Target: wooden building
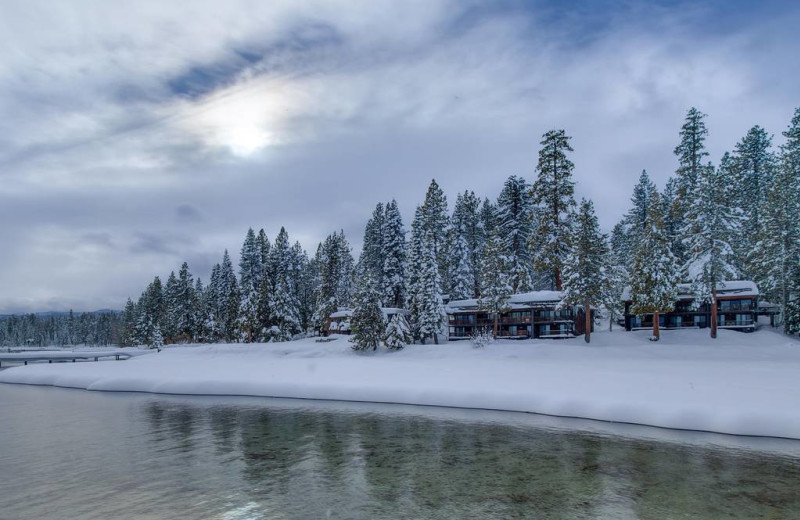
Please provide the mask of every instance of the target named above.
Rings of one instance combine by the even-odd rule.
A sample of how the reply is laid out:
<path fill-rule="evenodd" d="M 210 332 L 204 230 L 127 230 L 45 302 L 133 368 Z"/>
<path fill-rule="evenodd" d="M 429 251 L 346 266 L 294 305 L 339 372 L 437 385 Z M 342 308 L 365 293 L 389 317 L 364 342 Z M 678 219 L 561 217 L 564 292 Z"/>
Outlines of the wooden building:
<path fill-rule="evenodd" d="M 751 281 L 725 281 L 717 290 L 717 328 L 741 330 L 748 332 L 754 331 L 758 323 L 758 314 L 771 314 L 773 310 L 760 313 L 758 301 L 759 292 L 755 283 Z M 696 302 L 689 284 L 680 284 L 678 299 L 672 312 L 659 314 L 659 328 L 667 329 L 705 328 L 710 326 L 711 314 L 710 304 Z M 625 305 L 625 327 L 627 331 L 653 328 L 653 314 L 636 315 L 630 313 L 632 303 L 629 288 L 622 294 Z"/>
<path fill-rule="evenodd" d="M 512 295 L 505 309 L 500 313 L 498 323 L 498 338 L 518 339 L 539 338 L 570 338 L 584 333 L 585 324 L 583 308 L 575 306 L 560 308 L 561 300 L 561 293 L 556 291 L 537 291 Z M 482 308 L 476 299 L 450 301 L 447 307 L 449 340 L 468 339 L 483 330 L 492 335 L 494 326 L 494 314 Z"/>

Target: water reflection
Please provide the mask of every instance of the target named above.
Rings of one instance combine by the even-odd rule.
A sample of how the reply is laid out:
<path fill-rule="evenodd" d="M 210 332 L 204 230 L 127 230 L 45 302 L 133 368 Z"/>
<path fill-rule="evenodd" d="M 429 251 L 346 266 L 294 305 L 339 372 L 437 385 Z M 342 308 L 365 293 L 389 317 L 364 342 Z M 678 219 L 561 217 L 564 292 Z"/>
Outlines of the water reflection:
<path fill-rule="evenodd" d="M 336 517 L 359 518 L 523 518 L 570 519 L 607 517 L 652 519 L 679 518 L 707 518 L 800 517 L 800 467 L 796 461 L 720 450 L 605 437 L 595 435 L 521 428 L 495 424 L 473 424 L 416 417 L 264 408 L 178 405 L 153 401 L 146 408 L 155 445 L 165 443 L 182 451 L 193 447 L 193 429 L 209 429 L 216 455 L 237 454 L 242 462 L 241 477 L 251 498 L 273 511 L 281 511 L 288 518 Z"/>
<path fill-rule="evenodd" d="M 7 406 L 0 410 L 0 477 L 15 477 L 0 496 L 0 518 L 157 518 L 264 519 L 351 518 L 518 518 L 545 519 L 800 518 L 800 458 L 795 455 L 717 447 L 702 443 L 664 442 L 542 427 L 527 421 L 481 421 L 479 413 L 427 410 L 423 413 L 388 407 L 313 407 L 259 400 L 184 399 L 137 395 L 118 395 L 16 387 L 2 395 Z M 24 435 L 24 433 L 58 431 L 58 436 Z"/>

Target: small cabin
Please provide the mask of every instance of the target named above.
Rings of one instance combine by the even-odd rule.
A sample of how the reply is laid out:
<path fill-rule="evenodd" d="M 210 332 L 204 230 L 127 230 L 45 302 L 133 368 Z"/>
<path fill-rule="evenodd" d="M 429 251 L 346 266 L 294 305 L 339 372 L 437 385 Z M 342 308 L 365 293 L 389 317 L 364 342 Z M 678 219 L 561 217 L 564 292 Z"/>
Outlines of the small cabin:
<path fill-rule="evenodd" d="M 751 332 L 755 330 L 759 313 L 758 299 L 759 295 L 758 287 L 751 281 L 727 281 L 721 283 L 717 290 L 717 327 Z M 679 294 L 672 312 L 659 314 L 659 327 L 665 329 L 708 328 L 711 322 L 711 307 L 709 303 L 698 302 L 692 293 L 690 284 L 679 284 L 678 289 Z M 632 302 L 629 287 L 622 293 L 625 306 L 625 327 L 627 331 L 653 328 L 653 314 L 636 315 L 631 313 Z"/>
<path fill-rule="evenodd" d="M 511 295 L 508 302 L 498 317 L 498 338 L 517 339 L 542 338 L 569 338 L 585 333 L 585 314 L 582 306 L 562 306 L 562 293 L 557 291 L 535 291 Z M 494 313 L 483 308 L 477 299 L 450 301 L 447 306 L 449 340 L 468 339 L 483 331 L 491 334 L 494 329 Z"/>
<path fill-rule="evenodd" d="M 333 313 L 329 316 L 328 321 L 327 334 L 343 334 L 347 335 L 351 334 L 351 330 L 350 321 L 353 313 L 352 309 L 346 308 Z M 388 323 L 392 317 L 399 314 L 408 317 L 409 311 L 399 308 L 382 307 L 381 310 L 385 321 Z"/>

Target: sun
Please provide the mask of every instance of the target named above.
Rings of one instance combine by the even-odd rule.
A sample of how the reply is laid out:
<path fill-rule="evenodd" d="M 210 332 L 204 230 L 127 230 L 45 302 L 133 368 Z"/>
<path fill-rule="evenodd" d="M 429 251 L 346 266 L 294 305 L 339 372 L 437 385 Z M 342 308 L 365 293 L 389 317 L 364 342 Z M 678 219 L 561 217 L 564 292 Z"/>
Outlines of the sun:
<path fill-rule="evenodd" d="M 271 141 L 270 134 L 262 128 L 255 124 L 235 124 L 227 128 L 221 129 L 219 139 L 222 144 L 230 149 L 233 154 L 243 157 L 249 156 L 261 149 L 269 145 Z"/>

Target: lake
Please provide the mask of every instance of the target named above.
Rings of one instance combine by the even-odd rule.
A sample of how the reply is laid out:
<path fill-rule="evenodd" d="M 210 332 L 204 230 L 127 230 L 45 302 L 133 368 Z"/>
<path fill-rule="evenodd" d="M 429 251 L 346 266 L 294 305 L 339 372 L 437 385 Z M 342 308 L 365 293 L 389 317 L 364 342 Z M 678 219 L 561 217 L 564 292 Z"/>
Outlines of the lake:
<path fill-rule="evenodd" d="M 528 518 L 533 519 L 800 519 L 800 441 L 745 438 L 509 413 L 417 407 L 247 398 L 178 397 L 144 394 L 106 393 L 0 384 L 0 520 L 48 519 L 383 519 L 429 518 L 456 519 Z"/>

